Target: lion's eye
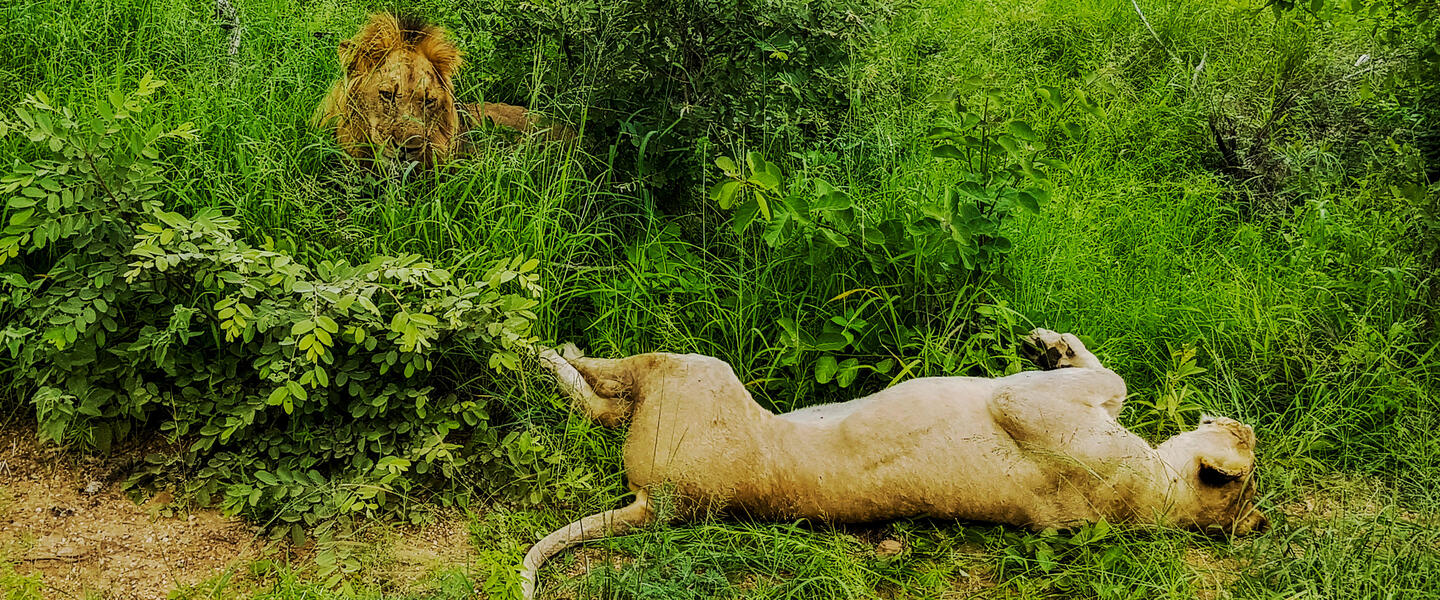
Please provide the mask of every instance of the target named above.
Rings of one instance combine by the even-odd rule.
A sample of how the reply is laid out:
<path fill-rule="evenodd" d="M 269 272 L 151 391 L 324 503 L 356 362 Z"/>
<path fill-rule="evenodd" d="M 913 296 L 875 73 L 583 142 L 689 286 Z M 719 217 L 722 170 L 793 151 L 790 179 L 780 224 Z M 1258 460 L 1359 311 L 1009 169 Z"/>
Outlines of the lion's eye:
<path fill-rule="evenodd" d="M 381 99 L 387 102 L 394 102 L 396 98 L 396 92 L 392 91 L 383 91 L 383 90 L 379 92 Z"/>

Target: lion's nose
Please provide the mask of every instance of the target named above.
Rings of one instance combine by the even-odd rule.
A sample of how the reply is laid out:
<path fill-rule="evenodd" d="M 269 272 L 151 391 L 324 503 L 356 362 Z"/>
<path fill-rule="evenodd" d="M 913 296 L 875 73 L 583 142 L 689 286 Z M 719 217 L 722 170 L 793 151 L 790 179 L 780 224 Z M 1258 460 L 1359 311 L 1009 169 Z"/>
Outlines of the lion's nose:
<path fill-rule="evenodd" d="M 418 136 L 412 136 L 406 139 L 399 149 L 401 157 L 406 160 L 419 161 L 422 159 L 426 145 L 425 140 Z"/>

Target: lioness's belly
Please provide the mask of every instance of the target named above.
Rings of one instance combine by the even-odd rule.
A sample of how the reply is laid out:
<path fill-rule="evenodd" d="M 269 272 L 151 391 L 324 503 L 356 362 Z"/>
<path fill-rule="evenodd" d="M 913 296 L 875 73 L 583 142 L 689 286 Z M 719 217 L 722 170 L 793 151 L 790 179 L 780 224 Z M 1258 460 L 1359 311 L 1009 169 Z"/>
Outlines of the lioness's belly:
<path fill-rule="evenodd" d="M 993 388 L 992 379 L 928 378 L 913 380 L 857 401 L 808 409 L 779 417 L 774 440 L 769 440 L 770 469 L 758 470 L 753 485 L 740 487 L 730 502 L 732 508 L 755 515 L 777 518 L 813 518 L 841 522 L 856 522 L 913 516 L 984 520 L 1024 525 L 1036 521 L 1033 512 L 1044 507 L 1047 476 L 1039 466 L 1018 448 L 1012 438 L 991 419 L 986 403 Z"/>

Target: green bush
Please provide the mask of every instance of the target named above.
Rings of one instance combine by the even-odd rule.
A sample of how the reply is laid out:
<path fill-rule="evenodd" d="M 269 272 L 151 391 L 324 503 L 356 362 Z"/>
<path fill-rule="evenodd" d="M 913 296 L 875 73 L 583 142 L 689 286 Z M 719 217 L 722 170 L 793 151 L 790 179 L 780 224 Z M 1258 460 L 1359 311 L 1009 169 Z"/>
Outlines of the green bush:
<path fill-rule="evenodd" d="M 760 224 L 762 242 L 777 253 L 770 261 L 808 265 L 824 273 L 841 272 L 863 264 L 858 276 L 874 287 L 843 292 L 836 301 L 856 294 L 856 304 L 810 326 L 790 318 L 776 319 L 779 342 L 778 365 L 797 368 L 806 363 L 801 353 L 815 352 L 812 371 L 817 383 L 849 387 L 864 371 L 898 379 L 925 361 L 895 366 L 915 343 L 938 328 L 951 329 L 955 324 L 938 325 L 934 317 L 914 308 L 915 298 L 946 290 L 966 296 L 981 296 L 987 283 L 1004 275 L 1004 257 L 1014 248 L 1005 226 L 1021 209 L 1035 214 L 1050 197 L 1050 172 L 1067 170 L 1027 121 L 1008 117 L 991 96 L 999 92 L 978 79 L 961 84 L 955 92 L 934 97 L 948 112 L 927 134 L 931 155 L 956 175 L 954 184 L 943 186 L 934 197 L 913 197 L 888 210 L 877 210 L 878 201 L 858 202 L 824 179 L 836 157 L 813 151 L 802 157 L 802 166 L 787 180 L 783 167 L 751 151 L 742 164 L 724 155 L 715 161 L 723 174 L 709 194 L 722 210 L 733 210 L 732 227 L 740 235 Z M 988 306 L 965 318 L 964 329 L 975 339 L 1003 343 L 1020 329 L 1015 319 L 997 306 Z M 1058 88 L 1044 87 L 1036 94 L 1057 108 L 1070 101 Z M 1016 367 L 1012 351 L 984 365 L 994 371 L 1010 371 Z M 954 355 L 941 357 L 943 371 L 956 372 Z M 1066 135 L 1083 138 L 1084 128 L 1074 123 Z"/>
<path fill-rule="evenodd" d="M 0 121 L 0 135 L 23 137 L 33 144 L 0 183 L 6 202 L 0 245 L 0 314 L 4 319 L 0 335 L 18 386 L 28 389 L 43 438 L 107 450 L 138 430 L 161 430 L 176 450 L 152 456 L 141 475 L 180 477 L 186 491 L 203 504 L 220 503 L 228 512 L 270 517 L 292 535 L 329 518 L 400 513 L 406 500 L 452 485 L 461 470 L 536 501 L 548 473 L 545 449 L 527 434 L 502 435 L 488 426 L 488 403 L 440 372 L 477 373 L 476 355 L 497 371 L 516 370 L 529 344 L 538 288 L 537 260 L 503 258 L 478 280 L 465 280 L 416 256 L 376 257 L 364 263 L 324 262 L 311 269 L 266 244 L 256 248 L 242 240 L 235 220 L 212 208 L 187 216 L 166 210 L 164 145 L 194 138 L 188 124 L 169 130 L 150 121 L 151 98 L 164 83 L 146 76 L 132 94 L 113 93 L 90 115 L 77 115 L 36 93 L 14 110 L 17 121 Z"/>
<path fill-rule="evenodd" d="M 701 161 L 686 162 L 695 141 L 705 138 L 724 143 L 816 139 L 834 133 L 852 101 L 845 74 L 854 46 L 888 15 L 888 3 L 883 0 L 547 0 L 519 4 L 501 0 L 457 11 L 469 31 L 489 32 L 490 55 L 476 61 L 502 95 L 528 97 L 536 82 L 536 57 L 544 57 L 550 68 L 539 74 L 541 85 L 562 104 L 588 107 L 587 137 L 613 143 L 623 156 L 620 165 L 633 164 L 639 176 L 658 186 L 678 176 L 698 177 Z"/>

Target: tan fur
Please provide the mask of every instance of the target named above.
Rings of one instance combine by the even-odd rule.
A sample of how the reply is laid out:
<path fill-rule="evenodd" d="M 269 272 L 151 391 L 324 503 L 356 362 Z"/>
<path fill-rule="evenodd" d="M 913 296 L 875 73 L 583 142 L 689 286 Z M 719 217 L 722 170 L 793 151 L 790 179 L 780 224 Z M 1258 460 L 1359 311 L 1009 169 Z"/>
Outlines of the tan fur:
<path fill-rule="evenodd" d="M 675 493 L 676 519 L 684 520 L 719 509 L 760 518 L 861 522 L 914 516 L 999 522 L 1032 528 L 1071 527 L 1102 520 L 1174 525 L 1243 535 L 1267 523 L 1254 506 L 1254 433 L 1249 427 L 1225 418 L 1204 417 L 1199 427 L 1153 447 L 1115 421 L 1126 395 L 1125 381 L 1108 369 L 1073 336 L 1037 329 L 1031 336 L 1040 363 L 1054 370 L 1024 372 L 1001 378 L 936 377 L 911 380 L 868 397 L 776 415 L 757 405 L 726 362 L 700 355 L 646 354 L 612 361 L 546 351 L 542 362 L 557 374 L 563 391 L 589 416 L 611 426 L 630 417 L 623 458 L 630 489 L 640 492 L 634 505 L 583 519 L 550 535 L 526 554 L 524 576 L 526 598 L 533 597 L 536 571 L 548 557 L 570 545 L 654 521 L 649 498 L 663 485 Z"/>
<path fill-rule="evenodd" d="M 316 112 L 316 124 L 334 128 L 338 142 L 349 155 L 362 159 L 406 159 L 432 166 L 464 150 L 459 138 L 476 124 L 491 123 L 527 134 L 541 130 L 540 119 L 521 106 L 491 103 L 457 105 L 452 79 L 464 63 L 461 53 L 442 28 L 410 20 L 402 20 L 389 13 L 373 13 L 359 32 L 339 45 L 338 56 L 346 74 L 333 85 Z M 551 139 L 574 139 L 568 127 L 556 126 L 543 129 Z"/>

